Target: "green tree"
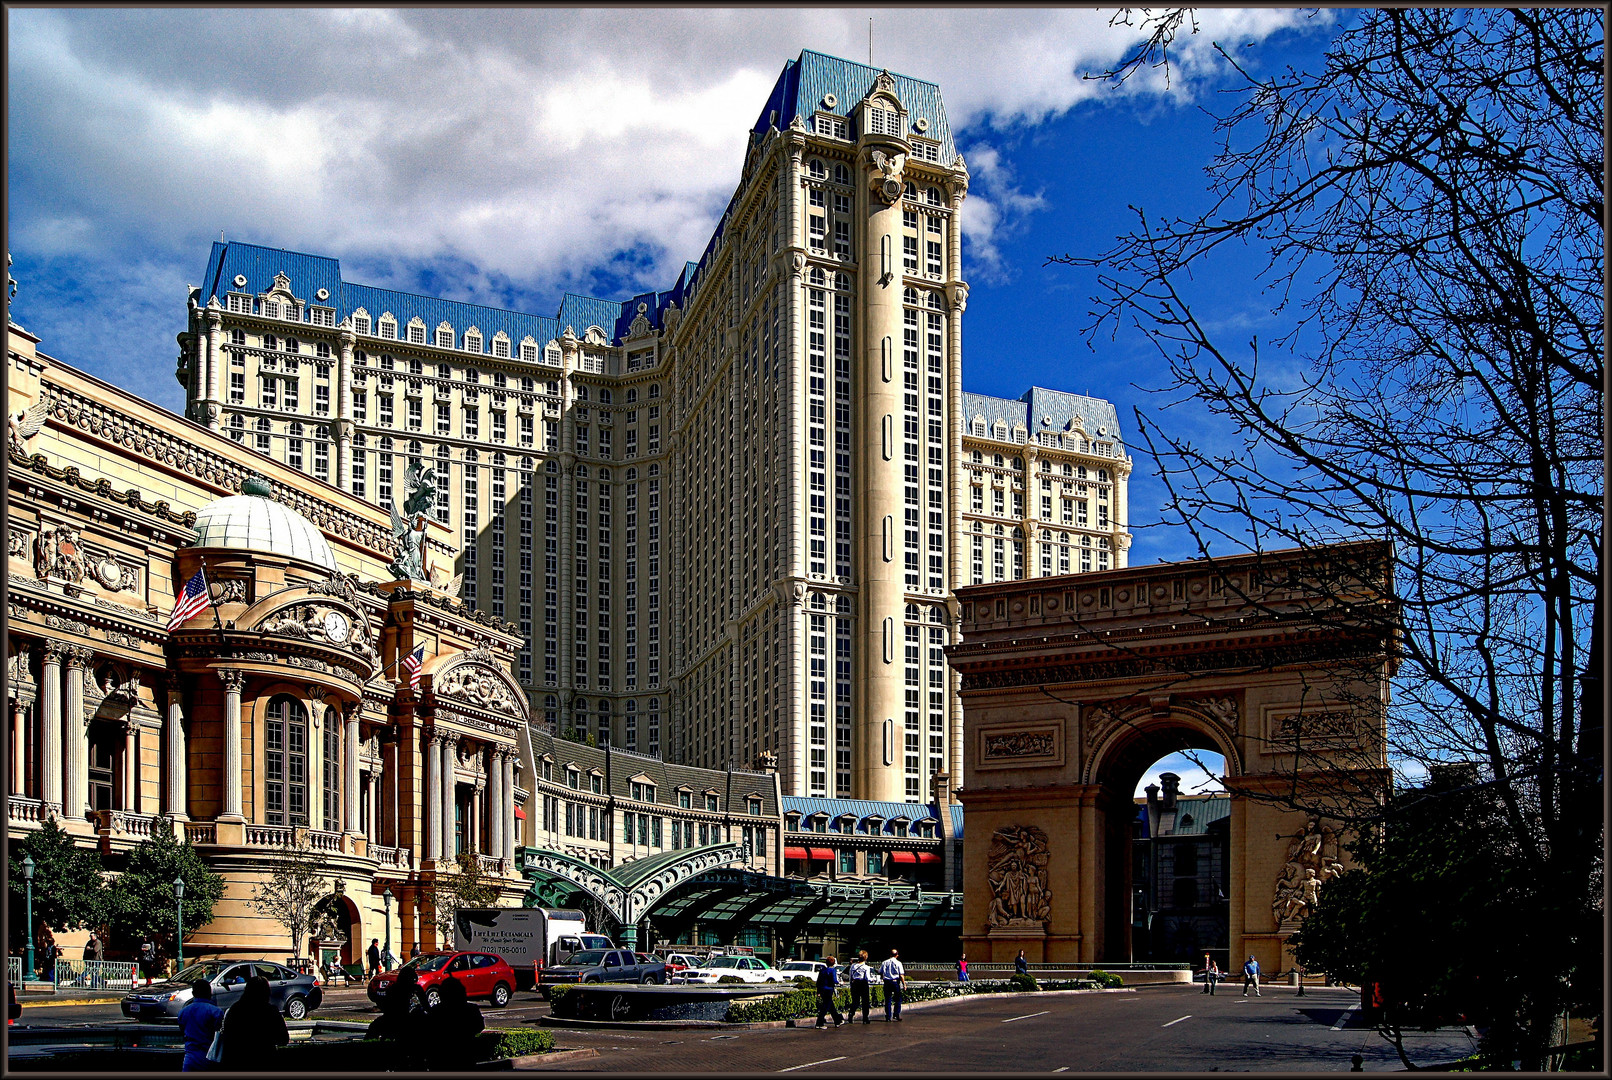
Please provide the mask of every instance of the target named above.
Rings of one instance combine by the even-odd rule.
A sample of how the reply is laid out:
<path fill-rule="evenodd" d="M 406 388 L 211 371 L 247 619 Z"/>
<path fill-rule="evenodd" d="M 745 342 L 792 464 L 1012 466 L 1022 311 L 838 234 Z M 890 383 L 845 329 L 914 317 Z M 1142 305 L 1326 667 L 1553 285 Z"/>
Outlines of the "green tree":
<path fill-rule="evenodd" d="M 100 926 L 105 920 L 109 899 L 100 856 L 96 850 L 79 846 L 52 816 L 36 831 L 26 835 L 13 847 L 8 869 L 10 893 L 13 899 L 12 937 L 18 944 L 26 937 L 25 916 L 26 889 L 22 866 L 24 856 L 31 856 L 35 865 L 32 894 L 34 923 L 58 931 Z"/>
<path fill-rule="evenodd" d="M 224 877 L 210 870 L 191 844 L 178 838 L 169 818 L 157 817 L 151 837 L 138 843 L 129 853 L 125 868 L 115 881 L 107 916 L 116 940 L 132 948 L 147 939 L 156 944 L 160 956 L 177 957 L 177 906 L 174 891 L 175 880 L 184 879 L 183 926 L 187 934 L 209 923 L 224 891 Z"/>
<path fill-rule="evenodd" d="M 274 855 L 271 872 L 256 887 L 250 902 L 253 907 L 272 918 L 287 930 L 291 943 L 292 955 L 300 956 L 313 915 L 313 909 L 331 888 L 323 860 L 305 841 L 299 844 L 283 848 Z"/>

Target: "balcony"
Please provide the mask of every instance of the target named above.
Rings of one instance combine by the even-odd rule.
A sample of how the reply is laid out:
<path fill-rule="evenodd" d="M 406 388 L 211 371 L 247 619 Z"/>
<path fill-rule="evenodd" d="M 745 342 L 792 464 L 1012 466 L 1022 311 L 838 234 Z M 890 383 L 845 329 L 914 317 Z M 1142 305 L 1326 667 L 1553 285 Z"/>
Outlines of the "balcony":
<path fill-rule="evenodd" d="M 12 793 L 9 797 L 8 816 L 8 824 L 12 827 L 21 827 L 25 829 L 37 828 L 45 820 L 44 801 Z"/>

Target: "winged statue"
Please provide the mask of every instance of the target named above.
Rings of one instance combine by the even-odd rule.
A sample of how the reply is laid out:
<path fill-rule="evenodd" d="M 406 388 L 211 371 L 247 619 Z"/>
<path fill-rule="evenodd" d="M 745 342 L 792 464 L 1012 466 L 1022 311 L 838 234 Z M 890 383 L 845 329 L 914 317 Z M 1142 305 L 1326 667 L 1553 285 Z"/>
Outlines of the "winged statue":
<path fill-rule="evenodd" d="M 404 480 L 404 499 L 401 515 L 395 505 L 389 508 L 393 535 L 397 546 L 397 556 L 388 569 L 400 580 L 430 581 L 426 544 L 428 512 L 436 505 L 437 478 L 432 464 L 410 466 Z"/>
<path fill-rule="evenodd" d="M 877 171 L 873 178 L 873 187 L 887 203 L 893 203 L 901 198 L 903 190 L 903 173 L 906 155 L 901 153 L 890 156 L 875 148 L 870 155 Z"/>
<path fill-rule="evenodd" d="M 23 410 L 7 414 L 8 426 L 8 440 L 10 448 L 19 452 L 25 452 L 27 441 L 40 431 L 49 410 L 49 401 L 43 398 Z"/>

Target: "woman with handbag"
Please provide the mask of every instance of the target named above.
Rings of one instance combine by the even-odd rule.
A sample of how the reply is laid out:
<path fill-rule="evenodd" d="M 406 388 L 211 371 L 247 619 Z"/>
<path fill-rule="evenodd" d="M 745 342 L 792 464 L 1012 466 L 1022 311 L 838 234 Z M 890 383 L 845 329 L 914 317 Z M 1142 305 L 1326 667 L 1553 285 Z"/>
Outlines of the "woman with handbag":
<path fill-rule="evenodd" d="M 226 1012 L 222 1029 L 223 1043 L 221 1067 L 234 1070 L 262 1069 L 270 1067 L 269 1052 L 275 1045 L 286 1045 L 289 1041 L 289 1032 L 279 1011 L 272 1003 L 268 980 L 260 975 L 248 979 L 241 998 Z"/>

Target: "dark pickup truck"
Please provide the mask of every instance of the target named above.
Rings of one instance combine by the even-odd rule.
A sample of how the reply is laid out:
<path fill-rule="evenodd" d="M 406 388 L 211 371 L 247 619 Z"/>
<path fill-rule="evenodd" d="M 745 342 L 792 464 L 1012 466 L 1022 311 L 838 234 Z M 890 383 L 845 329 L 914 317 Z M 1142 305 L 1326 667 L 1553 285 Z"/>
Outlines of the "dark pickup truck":
<path fill-rule="evenodd" d="M 664 984 L 667 980 L 666 964 L 659 962 L 640 962 L 629 949 L 589 949 L 572 954 L 562 963 L 544 967 L 539 974 L 538 988 L 546 1001 L 549 997 L 552 986 L 582 983 L 620 982 Z"/>

